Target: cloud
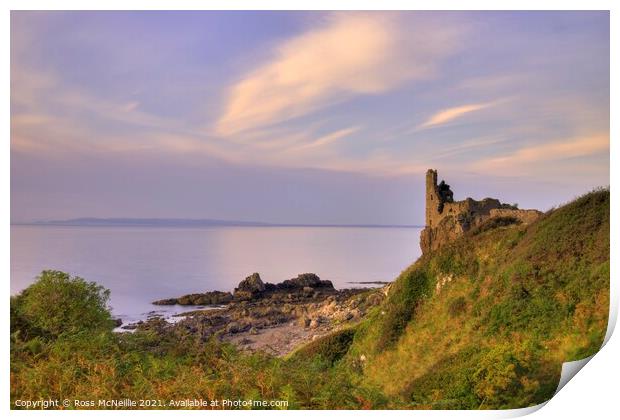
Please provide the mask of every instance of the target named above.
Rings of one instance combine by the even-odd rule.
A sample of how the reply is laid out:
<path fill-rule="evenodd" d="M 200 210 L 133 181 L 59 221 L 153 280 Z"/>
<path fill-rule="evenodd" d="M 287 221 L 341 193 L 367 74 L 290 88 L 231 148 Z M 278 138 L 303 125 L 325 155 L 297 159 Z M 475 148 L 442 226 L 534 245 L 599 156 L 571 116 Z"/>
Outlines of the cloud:
<path fill-rule="evenodd" d="M 224 111 L 216 124 L 216 134 L 223 136 L 230 136 L 248 130 L 273 124 L 304 115 L 356 95 L 381 93 L 390 90 L 406 81 L 429 78 L 435 75 L 438 61 L 455 48 L 457 25 L 434 26 L 429 28 L 429 20 L 409 20 L 409 25 L 403 25 L 398 15 L 389 13 L 335 13 L 328 16 L 321 25 L 284 42 L 274 50 L 270 61 L 259 66 L 244 77 L 229 90 Z"/>
<path fill-rule="evenodd" d="M 206 130 L 203 122 L 196 125 L 170 115 L 153 114 L 141 96 L 132 94 L 116 95 L 79 85 L 51 66 L 42 67 L 30 58 L 42 34 L 33 30 L 22 36 L 12 61 L 11 102 L 12 152 L 45 155 L 60 159 L 89 154 L 137 154 L 141 157 L 158 153 L 186 155 L 189 162 L 208 156 L 234 163 L 386 173 L 409 165 L 408 159 L 389 151 L 375 153 L 373 132 L 365 132 L 355 123 L 343 124 L 332 115 L 282 122 L 361 95 L 376 95 L 395 89 L 408 82 L 437 77 L 440 61 L 464 42 L 456 34 L 463 33 L 462 24 L 433 16 L 408 13 L 358 12 L 339 12 L 312 16 L 310 28 L 274 45 L 265 59 L 246 72 L 241 72 L 243 77 L 225 91 L 225 106 Z M 346 142 L 347 150 L 334 146 L 355 133 L 356 143 Z"/>
<path fill-rule="evenodd" d="M 553 142 L 522 148 L 504 156 L 496 157 L 478 161 L 473 164 L 474 169 L 489 171 L 504 171 L 519 170 L 526 172 L 535 164 L 545 164 L 551 162 L 567 159 L 584 157 L 600 153 L 609 151 L 609 133 L 601 133 L 579 138 Z M 574 170 L 578 170 L 577 166 Z"/>
<path fill-rule="evenodd" d="M 470 140 L 464 140 L 455 144 L 432 150 L 432 159 L 438 159 L 455 158 L 461 160 L 463 155 L 474 153 L 478 153 L 482 149 L 484 149 L 494 145 L 500 144 L 506 140 L 495 137 L 483 137 L 481 138 L 477 138 Z"/>
<path fill-rule="evenodd" d="M 476 104 L 469 104 L 442 110 L 434 114 L 426 121 L 417 127 L 419 129 L 433 127 L 445 124 L 461 117 L 464 115 L 486 108 L 492 105 L 494 103 L 480 103 Z"/>
<path fill-rule="evenodd" d="M 360 128 L 359 126 L 350 127 L 338 130 L 325 135 L 315 140 L 300 147 L 305 149 L 308 148 L 317 148 L 325 146 L 331 144 L 340 139 L 348 136 L 358 131 Z"/>

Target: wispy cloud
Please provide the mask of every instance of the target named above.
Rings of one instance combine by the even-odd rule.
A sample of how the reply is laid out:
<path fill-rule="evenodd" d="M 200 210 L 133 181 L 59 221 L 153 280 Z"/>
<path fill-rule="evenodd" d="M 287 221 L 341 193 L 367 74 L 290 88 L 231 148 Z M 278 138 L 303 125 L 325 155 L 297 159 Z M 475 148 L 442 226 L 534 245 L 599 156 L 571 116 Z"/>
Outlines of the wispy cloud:
<path fill-rule="evenodd" d="M 437 62 L 455 47 L 457 28 L 435 29 L 432 37 L 428 36 L 422 23 L 412 30 L 403 25 L 396 14 L 337 13 L 328 16 L 323 24 L 284 42 L 276 48 L 270 60 L 250 72 L 230 89 L 227 97 L 225 109 L 216 125 L 216 134 L 228 136 L 310 113 L 322 107 L 344 100 L 353 95 L 382 93 L 397 86 L 405 81 L 431 77 L 435 74 Z"/>
<path fill-rule="evenodd" d="M 473 153 L 477 153 L 481 150 L 501 143 L 505 141 L 505 139 L 494 137 L 483 137 L 470 140 L 464 140 L 463 142 L 453 145 L 449 145 L 432 151 L 432 158 L 439 159 L 453 158 Z"/>
<path fill-rule="evenodd" d="M 469 104 L 445 109 L 435 113 L 426 121 L 417 127 L 417 129 L 423 129 L 443 125 L 459 118 L 465 115 L 494 105 L 494 103 L 491 102 L 487 103 L 483 103 Z"/>
<path fill-rule="evenodd" d="M 511 153 L 497 157 L 488 158 L 474 163 L 473 167 L 478 170 L 483 170 L 491 172 L 498 171 L 513 171 L 515 170 L 525 172 L 532 169 L 532 165 L 541 164 L 573 158 L 579 158 L 609 151 L 609 133 L 602 133 L 589 136 L 552 142 L 518 149 Z"/>
<path fill-rule="evenodd" d="M 341 129 L 322 136 L 315 140 L 311 142 L 304 145 L 300 146 L 300 149 L 315 148 L 319 148 L 333 143 L 358 131 L 361 128 L 358 126 Z"/>

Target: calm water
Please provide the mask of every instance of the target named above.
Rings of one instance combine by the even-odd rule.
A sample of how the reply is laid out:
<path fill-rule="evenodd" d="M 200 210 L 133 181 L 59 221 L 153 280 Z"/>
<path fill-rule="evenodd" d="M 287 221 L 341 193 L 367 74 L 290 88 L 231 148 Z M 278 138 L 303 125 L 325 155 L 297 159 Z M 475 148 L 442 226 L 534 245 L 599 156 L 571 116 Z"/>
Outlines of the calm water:
<path fill-rule="evenodd" d="M 209 290 L 231 291 L 240 281 L 253 272 L 260 272 L 262 280 L 276 283 L 305 272 L 314 272 L 324 279 L 332 280 L 336 288 L 360 287 L 347 282 L 390 281 L 421 254 L 418 243 L 420 228 L 244 227 L 182 228 L 154 227 L 99 227 L 11 226 L 11 293 L 15 294 L 29 285 L 43 269 L 61 270 L 101 284 L 110 289 L 112 312 L 126 322 L 145 318 L 150 311 L 163 311 L 164 315 L 188 309 L 179 307 L 160 307 L 149 304 L 154 300 Z"/>

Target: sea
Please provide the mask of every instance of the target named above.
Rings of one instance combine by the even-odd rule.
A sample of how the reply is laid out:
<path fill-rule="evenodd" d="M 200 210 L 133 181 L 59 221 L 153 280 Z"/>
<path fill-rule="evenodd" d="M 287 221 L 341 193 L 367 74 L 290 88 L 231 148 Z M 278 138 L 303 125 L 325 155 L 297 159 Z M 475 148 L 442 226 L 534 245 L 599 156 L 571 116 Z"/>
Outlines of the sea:
<path fill-rule="evenodd" d="M 316 273 L 322 279 L 331 280 L 336 288 L 377 287 L 369 282 L 390 282 L 421 254 L 419 243 L 420 227 L 344 227 L 216 226 L 212 227 L 106 226 L 71 226 L 11 225 L 11 295 L 16 294 L 34 282 L 41 271 L 49 269 L 64 271 L 102 285 L 111 291 L 110 307 L 112 314 L 129 324 L 156 314 L 172 320 L 177 314 L 196 308 L 185 306 L 156 306 L 151 303 L 155 300 L 214 290 L 231 291 L 246 277 L 255 272 L 259 273 L 263 281 L 274 283 L 295 277 L 301 273 Z"/>

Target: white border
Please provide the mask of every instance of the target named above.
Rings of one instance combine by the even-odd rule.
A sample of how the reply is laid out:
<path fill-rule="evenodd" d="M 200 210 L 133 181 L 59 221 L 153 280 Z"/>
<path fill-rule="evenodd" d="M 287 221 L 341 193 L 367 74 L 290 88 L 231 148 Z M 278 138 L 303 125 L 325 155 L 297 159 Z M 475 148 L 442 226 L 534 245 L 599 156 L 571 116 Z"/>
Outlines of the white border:
<path fill-rule="evenodd" d="M 1 19 L 3 65 L 1 71 L 6 93 L 2 102 L 4 137 L 4 153 L 0 153 L 1 189 L 2 205 L 0 209 L 4 222 L 1 226 L 2 271 L 7 293 L 2 303 L 5 316 L 1 332 L 4 342 L 1 358 L 5 365 L 0 405 L 5 413 L 9 408 L 9 312 L 8 297 L 10 293 L 10 207 L 9 203 L 10 191 L 10 117 L 8 88 L 10 84 L 9 60 L 10 52 L 10 23 L 9 10 L 115 10 L 158 9 L 193 10 L 203 9 L 222 10 L 242 9 L 261 10 L 281 9 L 288 10 L 475 10 L 611 10 L 611 75 L 619 74 L 618 59 L 618 20 L 614 1 L 596 0 L 585 1 L 567 0 L 560 1 L 512 0 L 495 1 L 483 0 L 408 1 L 386 0 L 379 2 L 368 0 L 322 0 L 293 2 L 281 0 L 236 0 L 199 2 L 195 0 L 151 0 L 147 1 L 119 0 L 97 1 L 59 0 L 52 2 L 40 0 L 4 1 L 6 10 Z M 586 367 L 540 410 L 531 415 L 532 419 L 573 418 L 608 418 L 610 413 L 617 412 L 616 400 L 619 365 L 616 355 L 620 354 L 620 345 L 617 337 L 611 336 L 604 348 L 590 361 Z M 227 412 L 211 413 L 183 411 L 171 413 L 166 411 L 146 412 L 132 412 L 131 416 L 137 418 L 157 418 L 205 416 L 268 418 L 284 416 L 298 418 L 310 415 L 332 415 L 347 418 L 377 417 L 387 415 L 399 418 L 488 418 L 509 417 L 525 413 L 521 411 L 512 412 L 490 411 L 429 412 L 393 411 L 389 413 L 356 411 L 352 412 Z M 613 319 L 617 319 L 618 297 L 617 267 L 615 263 L 618 259 L 618 249 L 615 243 L 618 237 L 618 226 L 616 218 L 612 217 L 611 271 Z M 13 410 L 8 414 L 15 417 L 54 417 L 59 416 L 97 418 L 115 416 L 117 412 L 61 412 L 57 411 L 39 412 L 32 411 L 22 412 Z M 617 84 L 611 79 L 611 139 L 618 139 L 618 124 L 613 123 L 617 113 Z M 617 161 L 619 152 L 613 140 L 611 144 L 611 162 Z M 611 179 L 618 180 L 618 169 L 611 164 Z M 612 194 L 612 209 L 618 209 L 617 195 Z M 128 412 L 118 412 L 122 415 Z"/>

